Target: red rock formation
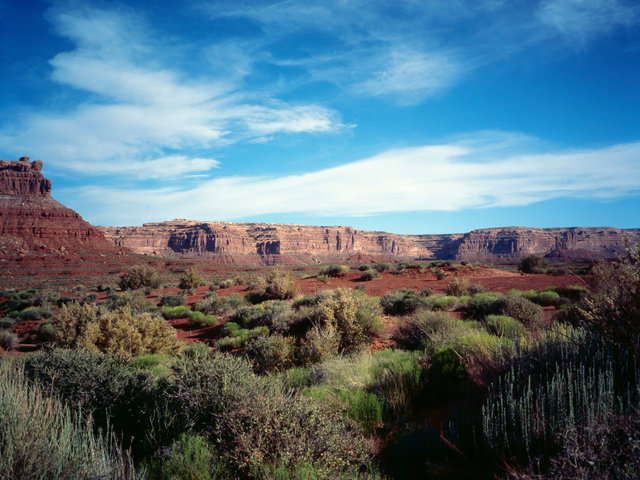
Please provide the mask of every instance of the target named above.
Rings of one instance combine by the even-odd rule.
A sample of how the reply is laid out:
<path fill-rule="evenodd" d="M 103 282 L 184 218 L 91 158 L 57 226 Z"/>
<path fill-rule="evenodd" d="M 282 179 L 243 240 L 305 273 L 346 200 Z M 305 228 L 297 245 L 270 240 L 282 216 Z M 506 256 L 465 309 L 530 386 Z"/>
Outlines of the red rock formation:
<path fill-rule="evenodd" d="M 102 233 L 85 221 L 75 212 L 65 207 L 50 197 L 51 182 L 41 174 L 42 161 L 30 162 L 28 157 L 23 157 L 18 161 L 0 160 L 0 253 L 7 254 L 56 251 L 77 252 L 91 251 L 96 252 L 113 252 L 117 250 L 111 242 L 107 241 Z"/>
<path fill-rule="evenodd" d="M 610 228 L 537 229 L 518 227 L 476 230 L 465 234 L 437 235 L 399 235 L 382 232 L 359 231 L 349 227 L 319 227 L 299 225 L 213 222 L 198 222 L 186 220 L 176 220 L 167 222 L 145 224 L 140 227 L 100 227 L 106 237 L 119 246 L 128 248 L 138 253 L 164 256 L 193 257 L 208 257 L 226 263 L 253 264 L 271 264 L 275 263 L 302 264 L 344 261 L 357 254 L 396 259 L 449 259 L 466 260 L 507 258 L 516 259 L 532 254 L 578 258 L 611 257 L 624 254 L 624 236 L 628 237 L 632 243 L 640 243 L 640 230 L 622 230 Z"/>

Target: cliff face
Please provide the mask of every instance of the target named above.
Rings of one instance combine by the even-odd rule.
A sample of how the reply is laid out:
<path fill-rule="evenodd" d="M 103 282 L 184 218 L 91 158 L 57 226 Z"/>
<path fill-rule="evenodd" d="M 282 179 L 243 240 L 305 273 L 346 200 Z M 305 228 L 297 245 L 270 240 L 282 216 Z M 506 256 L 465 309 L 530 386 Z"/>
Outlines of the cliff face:
<path fill-rule="evenodd" d="M 505 258 L 517 259 L 530 254 L 564 257 L 592 258 L 617 256 L 624 253 L 624 236 L 633 244 L 640 242 L 640 230 L 622 230 L 611 228 L 536 229 L 517 227 L 477 230 L 464 234 L 438 235 L 398 235 L 381 232 L 359 231 L 349 227 L 319 227 L 298 225 L 210 222 L 197 222 L 186 220 L 175 220 L 169 222 L 149 223 L 139 227 L 100 227 L 106 237 L 118 245 L 143 254 L 186 257 L 209 257 L 223 262 L 257 264 L 287 263 L 291 264 L 341 261 L 355 254 L 383 256 L 392 259 L 445 259 L 468 260 Z"/>
<path fill-rule="evenodd" d="M 30 162 L 28 157 L 23 157 L 18 161 L 0 160 L 0 253 L 5 254 L 64 251 L 72 252 L 93 251 L 113 252 L 117 250 L 111 242 L 107 241 L 102 233 L 85 221 L 75 212 L 65 207 L 50 197 L 51 182 L 41 174 L 42 161 Z"/>

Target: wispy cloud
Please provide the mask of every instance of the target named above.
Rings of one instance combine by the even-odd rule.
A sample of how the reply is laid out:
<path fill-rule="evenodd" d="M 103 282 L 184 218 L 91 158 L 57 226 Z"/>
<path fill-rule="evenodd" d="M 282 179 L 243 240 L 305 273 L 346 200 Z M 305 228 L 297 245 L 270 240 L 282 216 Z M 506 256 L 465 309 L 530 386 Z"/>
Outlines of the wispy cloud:
<path fill-rule="evenodd" d="M 303 213 L 315 215 L 356 216 L 402 211 L 456 211 L 464 209 L 519 206 L 556 198 L 616 198 L 640 192 L 637 180 L 640 176 L 640 143 L 623 144 L 597 149 L 573 151 L 549 151 L 541 149 L 537 143 L 528 137 L 484 132 L 451 143 L 390 150 L 375 156 L 333 168 L 303 174 L 278 177 L 221 177 L 206 181 L 189 190 L 171 189 L 131 190 L 83 188 L 62 192 L 69 198 L 81 198 L 93 213 L 89 220 L 104 224 L 132 224 L 181 217 L 203 220 L 226 220 L 276 213 Z"/>
<path fill-rule="evenodd" d="M 609 33 L 617 27 L 628 27 L 637 22 L 640 14 L 640 6 L 631 4 L 618 0 L 545 0 L 538 11 L 538 16 L 541 22 L 555 29 L 571 40 L 582 45 L 599 35 Z"/>
<path fill-rule="evenodd" d="M 171 46 L 154 39 L 152 28 L 134 14 L 120 10 L 108 11 L 86 7 L 70 10 L 54 9 L 50 16 L 59 33 L 76 44 L 74 49 L 57 54 L 50 61 L 53 81 L 85 94 L 85 98 L 63 110 L 24 113 L 19 122 L 4 127 L 0 137 L 0 146 L 9 151 L 28 151 L 46 160 L 49 165 L 72 171 L 98 175 L 120 171 L 133 174 L 138 178 L 159 178 L 184 173 L 202 171 L 217 165 L 217 161 L 183 153 L 187 151 L 207 151 L 216 146 L 282 133 L 332 132 L 343 127 L 336 111 L 314 104 L 292 104 L 263 95 L 258 97 L 243 90 L 228 76 L 208 76 L 202 71 L 197 77 L 173 64 L 163 65 L 161 58 L 170 57 Z"/>

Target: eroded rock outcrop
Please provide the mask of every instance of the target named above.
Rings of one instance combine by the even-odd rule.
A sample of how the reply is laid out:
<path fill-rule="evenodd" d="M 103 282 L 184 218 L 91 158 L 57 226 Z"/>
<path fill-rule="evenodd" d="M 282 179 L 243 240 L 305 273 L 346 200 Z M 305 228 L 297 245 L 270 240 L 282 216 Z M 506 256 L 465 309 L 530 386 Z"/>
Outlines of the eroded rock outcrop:
<path fill-rule="evenodd" d="M 262 264 L 284 263 L 289 264 L 303 264 L 343 261 L 357 254 L 376 256 L 391 259 L 444 259 L 471 260 L 504 258 L 517 259 L 530 254 L 572 258 L 614 257 L 624 254 L 624 237 L 634 244 L 640 242 L 640 230 L 622 230 L 611 228 L 538 229 L 519 227 L 498 228 L 477 230 L 464 234 L 436 235 L 400 235 L 381 232 L 361 231 L 348 227 L 320 227 L 300 225 L 214 222 L 198 222 L 178 219 L 173 221 L 145 224 L 139 227 L 100 227 L 106 237 L 119 246 L 128 248 L 138 253 L 172 257 L 204 257 L 227 263 Z"/>
<path fill-rule="evenodd" d="M 85 221 L 75 212 L 51 198 L 51 182 L 42 175 L 42 161 L 29 162 L 29 157 L 22 157 L 19 161 L 0 160 L 0 254 L 10 254 L 36 252 L 114 252 L 118 250 L 111 242 L 107 241 L 102 233 Z"/>

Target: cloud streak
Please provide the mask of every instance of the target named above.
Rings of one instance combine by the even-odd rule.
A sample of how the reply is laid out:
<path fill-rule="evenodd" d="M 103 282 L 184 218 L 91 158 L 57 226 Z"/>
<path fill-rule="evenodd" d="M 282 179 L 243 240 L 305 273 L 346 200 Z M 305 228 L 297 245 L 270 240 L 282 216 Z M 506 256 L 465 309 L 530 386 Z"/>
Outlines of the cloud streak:
<path fill-rule="evenodd" d="M 640 142 L 615 145 L 603 148 L 577 151 L 533 152 L 531 139 L 518 142 L 501 134 L 483 133 L 456 142 L 391 150 L 369 158 L 336 167 L 303 174 L 278 177 L 222 177 L 205 181 L 190 190 L 170 189 L 126 190 L 84 188 L 63 192 L 63 196 L 80 198 L 96 212 L 90 220 L 98 223 L 122 225 L 184 217 L 199 220 L 227 220 L 268 214 L 295 213 L 324 216 L 360 216 L 402 211 L 458 211 L 464 209 L 522 206 L 550 199 L 567 198 L 610 199 L 640 193 L 637 180 L 640 176 Z"/>

